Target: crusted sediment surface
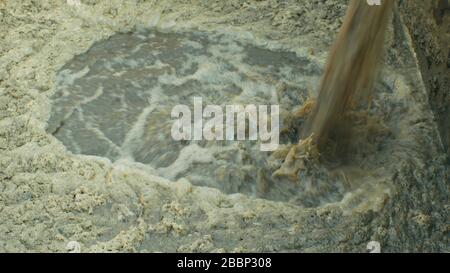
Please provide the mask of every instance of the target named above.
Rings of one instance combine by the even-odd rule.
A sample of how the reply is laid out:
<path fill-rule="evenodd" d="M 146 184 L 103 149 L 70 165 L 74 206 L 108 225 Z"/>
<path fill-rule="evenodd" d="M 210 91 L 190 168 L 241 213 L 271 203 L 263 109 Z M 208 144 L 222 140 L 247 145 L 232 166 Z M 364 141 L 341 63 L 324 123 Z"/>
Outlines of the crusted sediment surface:
<path fill-rule="evenodd" d="M 219 1 L 104 1 L 82 0 L 80 5 L 71 6 L 62 1 L 7 1 L 0 2 L 0 252 L 27 252 L 42 251 L 65 252 L 68 241 L 79 241 L 83 252 L 123 251 L 128 252 L 178 251 L 197 252 L 291 251 L 296 252 L 364 252 L 369 241 L 380 241 L 384 252 L 403 251 L 448 251 L 449 214 L 448 193 L 449 172 L 425 88 L 420 76 L 418 64 L 406 48 L 412 47 L 404 33 L 402 20 L 393 20 L 388 40 L 387 65 L 402 77 L 391 81 L 398 91 L 397 107 L 382 110 L 390 115 L 409 116 L 398 121 L 399 128 L 392 128 L 398 142 L 388 143 L 396 148 L 387 162 L 386 191 L 376 192 L 368 185 L 344 197 L 343 201 L 316 208 L 304 208 L 285 203 L 252 198 L 241 194 L 226 195 L 215 189 L 193 186 L 183 178 L 173 183 L 156 175 L 146 165 L 130 162 L 112 162 L 105 158 L 72 154 L 54 137 L 45 131 L 50 113 L 50 98 L 53 94 L 57 72 L 76 55 L 86 52 L 95 42 L 105 39 L 118 32 L 127 32 L 137 28 L 224 28 L 261 41 L 276 41 L 289 49 L 324 62 L 328 48 L 336 34 L 346 8 L 345 1 L 247 1 L 241 0 Z"/>
<path fill-rule="evenodd" d="M 404 19 L 405 24 L 408 28 L 420 66 L 424 82 L 427 88 L 431 107 L 436 117 L 443 144 L 450 156 L 450 42 L 450 6 L 448 0 L 434 0 L 432 1 L 402 1 L 399 9 Z"/>

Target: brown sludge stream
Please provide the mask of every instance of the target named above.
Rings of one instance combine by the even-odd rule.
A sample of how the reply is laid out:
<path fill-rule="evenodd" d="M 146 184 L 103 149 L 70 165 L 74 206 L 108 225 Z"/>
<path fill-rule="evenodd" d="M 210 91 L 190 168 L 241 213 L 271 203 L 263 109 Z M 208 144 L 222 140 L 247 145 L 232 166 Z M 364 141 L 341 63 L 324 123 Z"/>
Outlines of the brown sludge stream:
<path fill-rule="evenodd" d="M 351 0 L 342 28 L 331 50 L 325 70 L 319 86 L 319 96 L 302 133 L 304 138 L 312 136 L 321 151 L 328 150 L 327 143 L 334 142 L 334 147 L 346 145 L 340 141 L 350 142 L 351 135 L 345 118 L 349 111 L 354 110 L 358 107 L 363 107 L 370 103 L 371 92 L 379 70 L 383 53 L 385 33 L 394 3 L 393 1 L 383 1 L 380 6 L 369 6 L 366 1 L 356 0 Z"/>

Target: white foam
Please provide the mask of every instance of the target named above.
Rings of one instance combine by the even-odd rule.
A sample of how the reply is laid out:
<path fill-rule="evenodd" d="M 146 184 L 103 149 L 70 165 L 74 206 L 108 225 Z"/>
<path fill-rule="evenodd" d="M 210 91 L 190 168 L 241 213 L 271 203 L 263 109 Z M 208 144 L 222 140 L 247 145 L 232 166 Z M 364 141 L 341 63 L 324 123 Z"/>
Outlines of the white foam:
<path fill-rule="evenodd" d="M 174 179 L 180 174 L 188 170 L 192 165 L 196 163 L 205 164 L 213 162 L 215 158 L 211 150 L 206 148 L 202 148 L 196 144 L 192 144 L 182 149 L 177 159 L 169 167 L 163 168 L 158 169 L 159 173 L 164 176 L 170 179 Z"/>

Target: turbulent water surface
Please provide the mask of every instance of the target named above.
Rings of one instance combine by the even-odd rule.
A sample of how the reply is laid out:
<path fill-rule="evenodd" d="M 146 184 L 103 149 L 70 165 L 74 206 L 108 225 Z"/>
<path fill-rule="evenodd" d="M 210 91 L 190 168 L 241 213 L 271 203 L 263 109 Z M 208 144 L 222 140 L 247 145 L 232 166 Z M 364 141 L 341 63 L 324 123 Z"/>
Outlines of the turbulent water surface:
<path fill-rule="evenodd" d="M 174 141 L 171 136 L 172 119 L 171 110 L 175 105 L 184 104 L 192 106 L 194 97 L 202 97 L 204 105 L 279 105 L 284 113 L 290 112 L 308 99 L 308 91 L 317 81 L 320 69 L 316 63 L 292 52 L 265 49 L 237 39 L 229 34 L 211 32 L 165 33 L 154 31 L 142 31 L 131 33 L 117 34 L 109 39 L 96 44 L 86 53 L 76 57 L 59 72 L 48 129 L 74 153 L 104 156 L 114 160 L 127 159 L 147 164 L 169 179 L 187 178 L 194 184 L 218 188 L 227 193 L 246 193 L 252 195 L 266 195 L 268 187 L 277 192 L 265 197 L 278 200 L 287 200 L 302 193 L 295 185 L 286 185 L 284 190 L 267 185 L 272 179 L 268 152 L 261 152 L 259 141 L 217 141 L 213 142 L 199 141 Z M 336 201 L 342 193 L 329 182 L 331 187 L 322 193 L 324 200 L 306 200 L 302 197 L 299 203 L 318 204 L 325 200 Z M 291 139 L 285 138 L 284 143 L 299 137 L 294 132 Z"/>

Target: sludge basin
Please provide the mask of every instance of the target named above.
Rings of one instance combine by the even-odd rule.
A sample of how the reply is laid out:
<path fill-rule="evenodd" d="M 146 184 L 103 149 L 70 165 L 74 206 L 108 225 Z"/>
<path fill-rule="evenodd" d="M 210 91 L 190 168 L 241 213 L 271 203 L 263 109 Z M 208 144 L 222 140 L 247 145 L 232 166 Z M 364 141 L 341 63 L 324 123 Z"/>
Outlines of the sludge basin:
<path fill-rule="evenodd" d="M 360 138 L 352 148 L 352 157 L 335 165 L 320 164 L 302 154 L 290 170 L 296 179 L 274 176 L 283 164 L 287 151 L 297 144 L 304 116 L 299 115 L 314 97 L 327 53 L 346 7 L 341 1 L 288 1 L 272 6 L 275 1 L 251 1 L 250 5 L 234 5 L 248 1 L 224 1 L 214 2 L 173 0 L 167 1 L 82 1 L 79 7 L 57 2 L 1 2 L 2 32 L 8 40 L 1 48 L 0 75 L 6 75 L 7 80 L 0 80 L 1 129 L 0 142 L 0 249 L 9 252 L 67 252 L 68 242 L 77 241 L 84 252 L 365 252 L 369 241 L 379 241 L 383 251 L 444 250 L 446 183 L 448 177 L 439 147 L 439 140 L 415 56 L 400 20 L 393 20 L 388 35 L 386 61 L 370 108 L 361 118 L 361 124 L 370 124 L 369 128 L 360 128 Z M 204 105 L 224 106 L 230 104 L 280 105 L 280 146 L 276 152 L 261 152 L 258 141 L 173 141 L 169 133 L 173 122 L 170 113 L 174 105 L 181 104 L 192 108 L 193 97 L 202 97 Z"/>

